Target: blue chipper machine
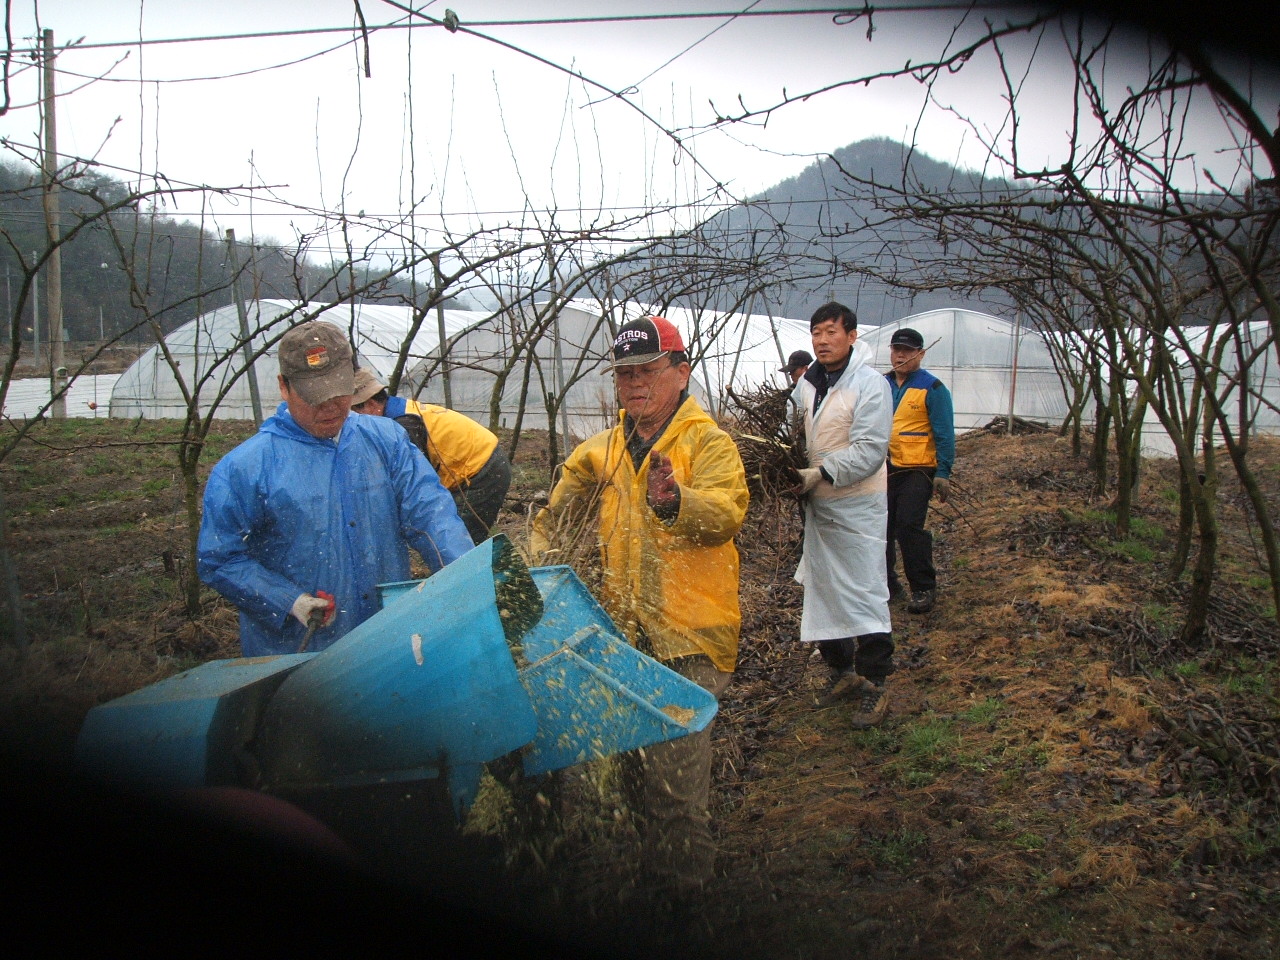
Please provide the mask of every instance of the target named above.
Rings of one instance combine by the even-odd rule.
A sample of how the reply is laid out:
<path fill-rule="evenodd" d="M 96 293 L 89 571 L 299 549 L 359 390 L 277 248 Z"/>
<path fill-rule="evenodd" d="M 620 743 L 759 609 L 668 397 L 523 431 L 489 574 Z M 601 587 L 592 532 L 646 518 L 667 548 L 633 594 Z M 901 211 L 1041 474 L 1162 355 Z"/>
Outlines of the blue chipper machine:
<path fill-rule="evenodd" d="M 524 777 L 547 773 L 704 730 L 718 708 L 711 694 L 630 646 L 569 566 L 527 567 L 507 537 L 498 534 L 425 580 L 381 585 L 381 611 L 322 652 L 212 661 L 91 709 L 77 738 L 76 763 L 85 774 L 118 788 L 164 792 L 206 787 L 249 788 L 283 796 L 309 791 L 431 781 L 447 795 L 455 816 L 461 820 L 477 794 L 485 763 L 517 757 Z"/>

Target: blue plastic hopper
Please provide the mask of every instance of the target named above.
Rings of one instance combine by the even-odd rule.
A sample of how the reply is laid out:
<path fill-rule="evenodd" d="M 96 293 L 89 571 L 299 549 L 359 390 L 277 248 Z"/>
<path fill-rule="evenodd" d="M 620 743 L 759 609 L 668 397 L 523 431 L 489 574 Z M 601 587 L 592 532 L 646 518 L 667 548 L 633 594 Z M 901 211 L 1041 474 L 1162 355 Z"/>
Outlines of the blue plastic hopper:
<path fill-rule="evenodd" d="M 526 663 L 533 663 L 558 649 L 584 627 L 593 624 L 610 633 L 618 633 L 616 626 L 572 568 L 566 564 L 528 568 L 528 572 L 541 595 L 543 610 L 542 617 L 519 638 L 520 651 Z M 411 580 L 378 585 L 380 603 L 385 606 L 407 592 L 418 588 L 425 581 Z"/>
<path fill-rule="evenodd" d="M 559 648 L 519 673 L 537 717 L 537 735 L 523 751 L 523 769 L 526 774 L 539 774 L 682 737 L 703 730 L 717 713 L 717 699 L 708 691 L 629 645 L 623 638 L 592 623 L 562 643 Z"/>
<path fill-rule="evenodd" d="M 531 574 L 542 596 L 544 609 L 543 616 L 520 640 L 526 662 L 533 663 L 554 652 L 576 635 L 584 626 L 595 625 L 605 632 L 618 635 L 617 627 L 572 568 L 566 565 L 531 568 Z"/>
<path fill-rule="evenodd" d="M 266 704 L 290 672 L 319 654 L 305 654 L 212 661 L 95 707 L 88 712 L 77 739 L 75 757 L 78 770 L 103 782 L 130 789 L 173 790 L 195 787 L 236 785 L 246 773 L 241 764 Z"/>
<path fill-rule="evenodd" d="M 718 703 L 709 692 L 632 647 L 570 566 L 529 567 L 529 572 L 542 597 L 543 615 L 519 640 L 525 663 L 518 673 L 537 718 L 537 734 L 522 752 L 523 771 L 531 776 L 681 737 L 704 729 L 717 712 Z M 382 603 L 393 603 L 402 594 L 417 587 L 417 580 L 380 586 Z"/>
<path fill-rule="evenodd" d="M 213 661 L 90 710 L 77 741 L 77 764 L 83 772 L 117 784 L 156 789 L 240 785 L 287 793 L 443 778 L 458 815 L 476 796 L 484 763 L 521 749 L 525 774 L 543 773 L 704 730 L 718 709 L 714 696 L 629 645 L 571 567 L 526 567 L 508 539 L 499 534 L 425 580 L 380 585 L 380 611 L 324 651 L 296 655 Z"/>
<path fill-rule="evenodd" d="M 521 636 L 542 614 L 541 598 L 508 539 L 500 535 L 482 544 L 427 579 L 385 601 L 383 609 L 289 676 L 268 705 L 255 746 L 267 784 L 293 790 L 314 787 L 345 787 L 447 776 L 456 808 L 465 808 L 475 796 L 483 764 L 529 743 L 537 730 L 534 712 L 520 682 L 507 638 Z"/>

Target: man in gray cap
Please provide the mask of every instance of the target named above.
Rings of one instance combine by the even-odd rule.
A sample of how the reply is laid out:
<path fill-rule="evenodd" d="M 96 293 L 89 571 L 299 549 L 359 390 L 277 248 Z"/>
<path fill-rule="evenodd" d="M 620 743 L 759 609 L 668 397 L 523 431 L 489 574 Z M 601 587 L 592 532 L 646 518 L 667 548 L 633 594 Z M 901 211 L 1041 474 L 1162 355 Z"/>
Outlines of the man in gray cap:
<path fill-rule="evenodd" d="M 308 321 L 292 328 L 280 341 L 278 350 L 281 405 L 256 433 L 216 464 L 207 483 L 198 546 L 198 571 L 202 580 L 232 602 L 240 611 L 241 645 L 244 656 L 296 653 L 308 639 L 308 649 L 324 649 L 378 611 L 377 584 L 410 579 L 409 545 L 413 546 L 433 573 L 474 546 L 436 472 L 398 424 L 386 419 L 351 415 L 354 376 L 353 351 L 342 330 L 324 321 Z"/>

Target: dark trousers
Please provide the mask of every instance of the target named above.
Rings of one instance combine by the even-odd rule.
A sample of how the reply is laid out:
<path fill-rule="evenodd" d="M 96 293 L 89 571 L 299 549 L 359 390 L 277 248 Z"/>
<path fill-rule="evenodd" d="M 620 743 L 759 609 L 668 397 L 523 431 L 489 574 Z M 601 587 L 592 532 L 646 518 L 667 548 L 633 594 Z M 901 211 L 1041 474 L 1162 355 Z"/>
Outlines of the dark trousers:
<path fill-rule="evenodd" d="M 818 649 L 825 663 L 834 670 L 842 672 L 852 666 L 858 674 L 878 685 L 883 685 L 887 676 L 894 672 L 893 661 L 894 643 L 891 633 L 872 633 L 853 638 L 817 641 Z"/>
<path fill-rule="evenodd" d="M 627 801 L 632 810 L 643 813 L 640 867 L 657 894 L 677 897 L 697 895 L 714 876 L 715 844 L 711 834 L 709 809 L 712 762 L 712 727 L 709 723 L 703 730 L 620 755 Z M 691 655 L 664 662 L 665 666 L 708 691 L 719 700 L 727 688 L 733 674 L 719 671 L 709 658 L 703 655 Z"/>
<path fill-rule="evenodd" d="M 900 548 L 906 580 L 912 591 L 936 590 L 936 573 L 932 556 L 933 539 L 925 524 L 929 503 L 932 495 L 934 470 L 930 468 L 889 470 L 887 495 L 888 507 L 888 526 L 886 540 L 886 554 L 889 586 L 892 593 L 897 585 L 895 547 Z"/>
<path fill-rule="evenodd" d="M 512 474 L 509 461 L 502 447 L 498 446 L 484 466 L 468 481 L 464 481 L 452 493 L 458 512 L 475 544 L 479 544 L 488 538 L 511 483 Z"/>

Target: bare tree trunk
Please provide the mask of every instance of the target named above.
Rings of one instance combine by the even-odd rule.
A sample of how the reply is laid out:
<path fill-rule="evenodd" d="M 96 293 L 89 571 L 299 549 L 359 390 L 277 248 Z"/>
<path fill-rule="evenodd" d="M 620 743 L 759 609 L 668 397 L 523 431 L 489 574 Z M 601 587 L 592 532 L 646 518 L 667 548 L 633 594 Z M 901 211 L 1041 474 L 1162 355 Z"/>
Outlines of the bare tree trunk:
<path fill-rule="evenodd" d="M 1213 504 L 1213 498 L 1209 493 L 1211 485 L 1206 483 L 1197 490 L 1193 490 L 1192 501 L 1199 532 L 1199 547 L 1195 564 L 1192 571 L 1191 586 L 1181 636 L 1182 642 L 1192 647 L 1202 646 L 1207 638 L 1208 607 L 1216 574 L 1216 561 L 1219 543 L 1219 526 Z"/>
<path fill-rule="evenodd" d="M 1120 539 L 1128 538 L 1130 532 L 1135 482 L 1133 464 L 1129 455 L 1129 442 L 1122 431 L 1116 431 L 1117 447 L 1116 492 L 1110 503 L 1114 514 L 1114 535 Z"/>
<path fill-rule="evenodd" d="M 1192 479 L 1183 472 L 1179 474 L 1179 523 L 1170 568 L 1170 579 L 1175 580 L 1180 579 L 1186 569 L 1190 556 L 1195 520 L 1191 488 Z"/>
<path fill-rule="evenodd" d="M 1094 434 L 1091 457 L 1094 476 L 1094 485 L 1095 495 L 1101 497 L 1106 495 L 1109 477 L 1109 441 L 1112 412 L 1109 404 L 1105 402 L 1099 381 L 1095 381 L 1094 390 L 1096 410 Z"/>
<path fill-rule="evenodd" d="M 1083 411 L 1088 399 L 1088 392 L 1082 388 L 1077 390 L 1075 398 L 1071 403 L 1059 429 L 1058 436 L 1070 436 L 1073 457 L 1080 458 L 1083 447 Z"/>
<path fill-rule="evenodd" d="M 21 597 L 9 542 L 7 519 L 7 510 L 2 487 L 0 485 L 0 568 L 3 574 L 9 629 L 9 641 L 24 658 L 30 645 L 21 605 Z"/>
<path fill-rule="evenodd" d="M 199 531 L 201 515 L 200 488 L 198 472 L 202 439 L 189 438 L 181 445 L 178 458 L 183 481 L 183 492 L 187 518 L 186 541 L 186 562 L 181 573 L 185 608 L 188 616 L 195 619 L 201 612 L 200 597 L 201 587 L 197 568 Z"/>
<path fill-rule="evenodd" d="M 520 398 L 517 408 L 510 445 L 507 452 L 509 460 L 514 463 L 516 458 L 516 452 L 521 436 L 523 421 L 526 410 L 526 400 L 528 393 L 533 366 L 532 358 L 525 364 L 521 387 Z M 554 471 L 556 461 L 549 458 L 549 470 Z"/>
<path fill-rule="evenodd" d="M 1277 543 L 1276 533 L 1270 505 L 1258 483 L 1257 477 L 1248 464 L 1246 446 L 1233 440 L 1230 436 L 1225 436 L 1225 444 L 1238 478 L 1250 501 L 1257 522 L 1270 577 L 1273 606 L 1276 612 L 1276 619 L 1280 623 L 1280 547 Z"/>
<path fill-rule="evenodd" d="M 1141 423 L 1146 407 L 1145 401 L 1139 396 L 1131 411 L 1120 399 L 1125 413 L 1115 430 L 1117 457 L 1116 492 L 1113 502 L 1115 517 L 1115 532 L 1117 537 L 1124 538 L 1130 534 L 1134 499 L 1137 491 L 1141 459 Z"/>
<path fill-rule="evenodd" d="M 541 364 L 536 362 L 537 357 L 531 354 L 531 363 L 536 364 L 538 376 L 544 398 L 544 408 L 547 418 L 548 441 L 547 439 L 548 462 L 554 465 L 560 461 L 560 440 L 557 427 L 557 407 L 551 393 L 547 389 L 546 378 L 543 374 Z"/>

